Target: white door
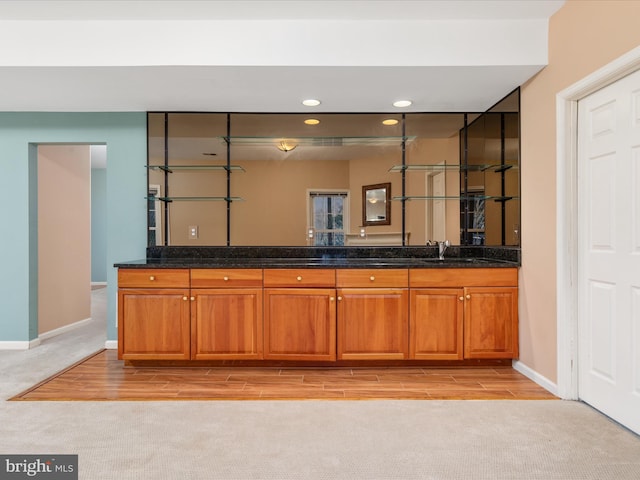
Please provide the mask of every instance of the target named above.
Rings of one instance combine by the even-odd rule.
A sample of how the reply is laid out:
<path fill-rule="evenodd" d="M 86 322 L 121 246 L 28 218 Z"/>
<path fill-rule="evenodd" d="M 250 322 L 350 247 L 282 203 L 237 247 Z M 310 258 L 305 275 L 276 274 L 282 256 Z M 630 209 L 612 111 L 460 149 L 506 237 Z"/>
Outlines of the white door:
<path fill-rule="evenodd" d="M 636 72 L 578 102 L 578 373 L 579 397 L 607 415 L 640 434 L 640 72 Z"/>

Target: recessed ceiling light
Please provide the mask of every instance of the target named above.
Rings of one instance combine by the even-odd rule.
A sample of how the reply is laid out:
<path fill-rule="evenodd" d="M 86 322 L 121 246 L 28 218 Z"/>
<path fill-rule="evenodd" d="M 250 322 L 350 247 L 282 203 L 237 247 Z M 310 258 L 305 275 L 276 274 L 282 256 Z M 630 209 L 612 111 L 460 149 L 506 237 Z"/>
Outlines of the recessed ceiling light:
<path fill-rule="evenodd" d="M 389 126 L 398 124 L 398 120 L 396 119 L 386 119 L 382 121 L 382 124 L 387 125 Z"/>
<path fill-rule="evenodd" d="M 393 104 L 394 107 L 407 107 L 411 105 L 412 103 L 412 101 L 408 100 L 397 100 L 399 101 L 395 101 Z"/>
<path fill-rule="evenodd" d="M 308 99 L 302 101 L 303 105 L 308 106 L 316 106 L 320 105 L 321 102 L 319 100 L 315 99 Z"/>
<path fill-rule="evenodd" d="M 320 120 L 314 118 L 304 119 L 304 123 L 308 125 L 316 125 L 320 123 Z"/>

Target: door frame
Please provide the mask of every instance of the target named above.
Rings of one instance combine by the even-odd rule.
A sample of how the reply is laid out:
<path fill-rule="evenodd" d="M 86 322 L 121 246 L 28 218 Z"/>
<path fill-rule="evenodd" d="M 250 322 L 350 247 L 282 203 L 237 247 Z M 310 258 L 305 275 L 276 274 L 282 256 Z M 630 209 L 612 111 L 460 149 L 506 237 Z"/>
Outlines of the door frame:
<path fill-rule="evenodd" d="M 556 253 L 557 309 L 556 313 L 557 327 L 557 393 L 561 398 L 575 400 L 579 399 L 578 382 L 578 256 L 578 240 L 577 236 L 578 218 L 577 177 L 578 155 L 577 149 L 578 133 L 578 101 L 628 75 L 640 69 L 640 47 L 637 47 L 556 94 L 556 190 L 557 194 L 556 217 Z"/>

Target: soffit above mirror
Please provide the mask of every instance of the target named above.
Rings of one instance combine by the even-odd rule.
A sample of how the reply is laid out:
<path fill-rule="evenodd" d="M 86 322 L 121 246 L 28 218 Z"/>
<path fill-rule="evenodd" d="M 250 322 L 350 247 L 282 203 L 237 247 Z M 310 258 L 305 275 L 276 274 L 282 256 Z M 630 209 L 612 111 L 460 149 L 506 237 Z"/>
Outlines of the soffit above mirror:
<path fill-rule="evenodd" d="M 13 47 L 0 51 L 0 90 L 21 93 L 0 97 L 0 111 L 164 111 L 309 112 L 300 101 L 310 97 L 323 101 L 313 112 L 398 112 L 391 104 L 400 98 L 414 101 L 405 111 L 484 111 L 548 64 L 548 18 L 562 5 L 562 1 L 475 1 L 447 2 L 429 1 L 329 2 L 303 1 L 279 2 L 288 8 L 277 8 L 278 2 L 85 1 L 0 1 L 0 42 Z M 27 31 L 28 41 L 15 43 Z"/>

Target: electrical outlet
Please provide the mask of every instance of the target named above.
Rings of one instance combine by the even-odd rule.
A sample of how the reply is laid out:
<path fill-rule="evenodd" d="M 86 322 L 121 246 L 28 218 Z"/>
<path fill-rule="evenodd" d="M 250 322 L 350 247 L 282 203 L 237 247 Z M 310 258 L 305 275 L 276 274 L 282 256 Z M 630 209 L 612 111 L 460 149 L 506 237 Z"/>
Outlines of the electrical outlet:
<path fill-rule="evenodd" d="M 197 225 L 193 225 L 188 227 L 188 238 L 191 240 L 198 239 L 198 236 L 199 230 Z"/>

